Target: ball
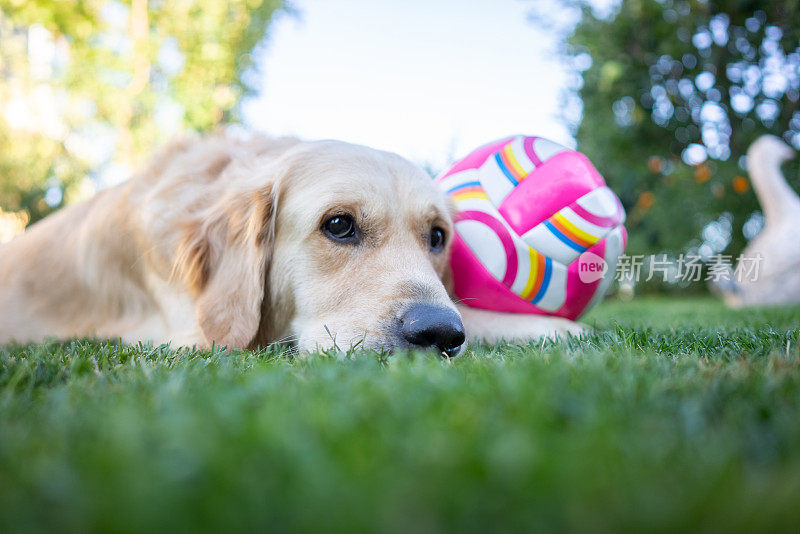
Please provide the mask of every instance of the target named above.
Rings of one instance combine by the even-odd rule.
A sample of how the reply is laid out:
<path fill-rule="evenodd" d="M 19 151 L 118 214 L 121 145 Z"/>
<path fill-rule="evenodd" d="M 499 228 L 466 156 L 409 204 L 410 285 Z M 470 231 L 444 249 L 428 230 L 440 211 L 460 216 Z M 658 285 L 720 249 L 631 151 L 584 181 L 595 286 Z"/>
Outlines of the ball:
<path fill-rule="evenodd" d="M 464 305 L 496 311 L 541 314 L 577 319 L 602 298 L 615 276 L 618 259 L 624 250 L 627 238 L 624 226 L 625 212 L 619 200 L 585 155 L 540 137 L 515 136 L 490 143 L 479 148 L 444 171 L 436 180 L 452 199 L 457 209 L 451 259 L 455 295 Z"/>

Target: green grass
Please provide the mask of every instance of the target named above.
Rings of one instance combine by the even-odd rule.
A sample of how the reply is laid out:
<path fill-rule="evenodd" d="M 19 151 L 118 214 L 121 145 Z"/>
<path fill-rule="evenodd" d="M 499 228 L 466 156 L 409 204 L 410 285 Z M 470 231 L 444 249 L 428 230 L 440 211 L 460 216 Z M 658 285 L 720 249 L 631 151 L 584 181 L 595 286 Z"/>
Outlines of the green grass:
<path fill-rule="evenodd" d="M 586 319 L 599 329 L 581 340 L 474 348 L 452 363 L 430 355 L 321 354 L 299 359 L 277 349 L 227 354 L 77 341 L 0 349 L 0 531 L 196 532 L 209 530 L 376 531 L 396 532 L 560 530 L 581 531 L 798 531 L 800 515 L 800 308 L 729 312 L 711 299 L 654 299 L 606 303 Z"/>

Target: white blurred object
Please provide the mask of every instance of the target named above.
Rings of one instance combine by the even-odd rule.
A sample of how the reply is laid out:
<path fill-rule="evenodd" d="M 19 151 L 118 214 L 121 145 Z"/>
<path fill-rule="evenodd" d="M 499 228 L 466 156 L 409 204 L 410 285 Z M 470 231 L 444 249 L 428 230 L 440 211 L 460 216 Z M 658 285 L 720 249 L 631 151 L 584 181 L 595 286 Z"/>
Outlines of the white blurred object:
<path fill-rule="evenodd" d="M 728 305 L 738 307 L 763 305 L 800 303 L 800 212 L 800 197 L 788 184 L 780 169 L 781 164 L 794 157 L 794 151 L 778 137 L 766 135 L 756 140 L 750 147 L 747 154 L 747 166 L 755 193 L 759 200 L 765 220 L 764 228 L 752 239 L 741 256 L 748 259 L 760 258 L 757 276 L 734 278 L 727 284 L 718 287 Z"/>

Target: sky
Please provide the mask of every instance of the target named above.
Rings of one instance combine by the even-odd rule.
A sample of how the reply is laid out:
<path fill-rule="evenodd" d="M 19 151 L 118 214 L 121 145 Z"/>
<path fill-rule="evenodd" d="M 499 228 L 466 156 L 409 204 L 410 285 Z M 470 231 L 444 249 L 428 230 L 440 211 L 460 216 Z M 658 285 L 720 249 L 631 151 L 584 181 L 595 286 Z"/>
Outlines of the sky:
<path fill-rule="evenodd" d="M 518 133 L 542 136 L 573 147 L 574 143 L 560 115 L 560 95 L 567 82 L 567 70 L 554 54 L 553 38 L 526 18 L 531 4 L 515 0 L 472 1 L 438 0 L 293 0 L 298 15 L 281 15 L 271 26 L 268 43 L 258 59 L 260 94 L 242 104 L 246 126 L 276 135 L 296 135 L 306 139 L 334 138 L 396 152 L 417 162 L 440 167 L 452 159 L 494 139 Z"/>

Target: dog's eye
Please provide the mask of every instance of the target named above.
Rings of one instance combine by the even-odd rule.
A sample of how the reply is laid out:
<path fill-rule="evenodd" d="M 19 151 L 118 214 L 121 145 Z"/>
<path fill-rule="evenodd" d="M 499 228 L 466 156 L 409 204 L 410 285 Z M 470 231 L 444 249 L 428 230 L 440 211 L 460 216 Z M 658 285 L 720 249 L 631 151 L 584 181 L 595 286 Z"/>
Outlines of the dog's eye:
<path fill-rule="evenodd" d="M 438 227 L 434 227 L 431 231 L 430 238 L 430 248 L 435 252 L 440 252 L 443 248 L 445 243 L 446 233 L 442 228 Z"/>
<path fill-rule="evenodd" d="M 328 219 L 323 223 L 322 230 L 328 237 L 334 240 L 339 241 L 353 242 L 357 241 L 357 227 L 352 217 L 348 215 L 336 215 Z"/>

